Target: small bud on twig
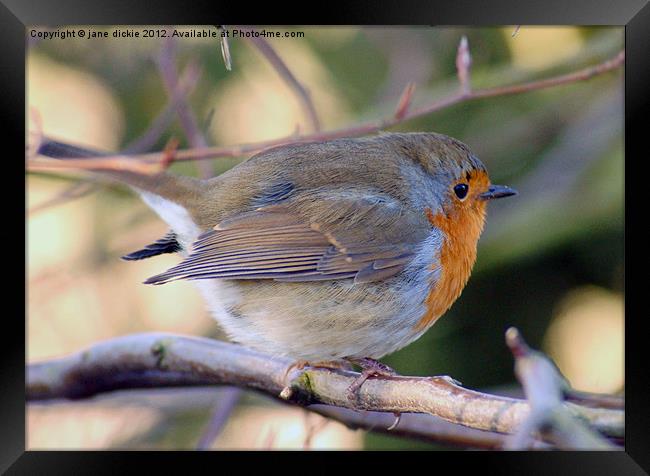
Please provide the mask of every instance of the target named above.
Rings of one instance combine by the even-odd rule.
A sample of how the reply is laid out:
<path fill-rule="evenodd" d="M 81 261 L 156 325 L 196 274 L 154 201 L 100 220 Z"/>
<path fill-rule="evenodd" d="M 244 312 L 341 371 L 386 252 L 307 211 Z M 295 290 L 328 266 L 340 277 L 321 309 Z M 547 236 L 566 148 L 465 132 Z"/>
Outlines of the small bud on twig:
<path fill-rule="evenodd" d="M 459 79 L 461 92 L 465 94 L 471 91 L 470 79 L 469 74 L 471 63 L 471 56 L 469 50 L 467 36 L 462 36 L 458 49 L 456 59 L 456 64 L 458 79 Z"/>
<path fill-rule="evenodd" d="M 173 136 L 168 142 L 164 148 L 162 157 L 160 163 L 162 170 L 168 169 L 173 162 L 175 158 L 176 152 L 180 143 L 178 139 Z"/>
<path fill-rule="evenodd" d="M 415 90 L 415 83 L 409 82 L 406 86 L 402 93 L 395 112 L 394 117 L 397 120 L 401 120 L 407 113 L 411 103 L 413 94 Z"/>
<path fill-rule="evenodd" d="M 290 400 L 294 393 L 290 386 L 285 386 L 279 395 L 280 398 L 284 400 Z"/>
<path fill-rule="evenodd" d="M 530 349 L 526 343 L 523 339 L 518 329 L 514 327 L 511 327 L 507 329 L 505 336 L 507 345 L 511 351 L 514 357 L 523 357 L 530 353 Z"/>

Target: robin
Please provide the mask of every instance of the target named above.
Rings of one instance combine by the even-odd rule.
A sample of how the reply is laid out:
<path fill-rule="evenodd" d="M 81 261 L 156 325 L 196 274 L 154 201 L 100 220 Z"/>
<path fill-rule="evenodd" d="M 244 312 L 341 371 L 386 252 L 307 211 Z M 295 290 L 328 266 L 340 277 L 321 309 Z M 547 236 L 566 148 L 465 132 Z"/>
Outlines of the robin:
<path fill-rule="evenodd" d="M 486 205 L 491 200 L 517 194 L 511 187 L 492 185 L 485 167 L 466 145 L 451 137 L 433 133 L 384 133 L 377 136 L 285 145 L 265 150 L 219 176 L 206 180 L 164 173 L 143 176 L 129 171 L 101 171 L 133 187 L 147 204 L 171 227 L 170 233 L 158 241 L 123 258 L 135 260 L 177 251 L 184 257 L 180 263 L 144 282 L 158 286 L 178 279 L 195 281 L 215 318 L 233 341 L 272 355 L 292 358 L 302 366 L 344 361 L 359 365 L 364 372 L 350 390 L 357 390 L 367 377 L 393 371 L 376 360 L 415 341 L 437 321 L 461 294 L 476 260 L 477 244 L 485 223 Z M 52 157 L 87 157 L 98 153 L 48 140 L 41 143 L 39 153 Z"/>

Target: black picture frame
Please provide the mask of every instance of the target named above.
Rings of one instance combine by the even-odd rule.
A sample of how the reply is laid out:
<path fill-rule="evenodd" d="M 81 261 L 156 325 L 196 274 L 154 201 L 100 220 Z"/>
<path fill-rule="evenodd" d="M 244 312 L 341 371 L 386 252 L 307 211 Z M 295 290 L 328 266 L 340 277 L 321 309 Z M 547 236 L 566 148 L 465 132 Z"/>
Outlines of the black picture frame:
<path fill-rule="evenodd" d="M 24 231 L 25 215 L 12 203 L 20 188 L 20 156 L 24 154 L 26 114 L 25 107 L 25 26 L 30 25 L 88 24 L 396 24 L 454 25 L 624 25 L 626 45 L 625 74 L 625 213 L 626 239 L 625 268 L 626 334 L 625 345 L 626 367 L 626 446 L 624 452 L 509 452 L 484 452 L 461 458 L 455 453 L 431 455 L 411 453 L 407 455 L 367 453 L 357 454 L 364 464 L 391 462 L 402 468 L 414 468 L 418 458 L 433 471 L 443 470 L 438 458 L 447 458 L 454 471 L 464 471 L 467 465 L 476 465 L 482 473 L 509 474 L 608 474 L 646 474 L 650 469 L 650 419 L 648 391 L 649 373 L 644 351 L 648 334 L 642 330 L 645 312 L 635 310 L 635 304 L 643 303 L 641 287 L 645 285 L 644 276 L 634 279 L 634 272 L 642 270 L 644 259 L 634 257 L 642 249 L 632 244 L 635 237 L 644 236 L 639 220 L 646 216 L 642 165 L 647 159 L 647 152 L 641 153 L 641 142 L 648 133 L 646 124 L 650 79 L 650 7 L 647 0 L 590 1 L 584 0 L 548 0 L 543 2 L 502 0 L 486 3 L 458 0 L 378 3 L 372 1 L 312 3 L 283 10 L 274 2 L 224 5 L 204 0 L 189 5 L 185 2 L 150 3 L 114 0 L 90 4 L 80 0 L 54 1 L 3 0 L 0 5 L 2 57 L 1 92 L 5 167 L 17 175 L 5 175 L 4 215 L 11 209 L 14 223 L 4 220 L 3 252 L 7 265 L 13 248 Z M 25 451 L 25 324 L 19 317 L 19 312 L 6 306 L 0 364 L 0 471 L 10 474 L 101 474 L 133 468 L 146 457 L 146 465 L 164 465 L 165 470 L 188 469 L 189 457 L 214 457 L 212 453 L 68 452 Z M 305 458 L 317 457 L 324 463 L 347 465 L 351 455 L 281 453 L 229 454 L 219 453 L 215 464 L 237 463 L 238 470 L 258 463 L 257 458 L 270 459 L 279 470 L 307 468 Z M 4 287 L 5 303 L 13 303 L 20 292 L 11 293 L 6 287 L 10 283 L 18 286 L 26 271 L 19 264 Z M 18 309 L 25 309 L 26 295 Z M 219 471 L 216 465 L 203 470 Z"/>

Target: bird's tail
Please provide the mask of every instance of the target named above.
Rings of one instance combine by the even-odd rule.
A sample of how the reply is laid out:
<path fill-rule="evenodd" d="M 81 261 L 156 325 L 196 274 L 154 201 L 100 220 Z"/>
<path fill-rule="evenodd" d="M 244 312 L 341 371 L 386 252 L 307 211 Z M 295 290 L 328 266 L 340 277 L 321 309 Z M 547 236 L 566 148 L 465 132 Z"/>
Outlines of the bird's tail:
<path fill-rule="evenodd" d="M 99 157 L 108 155 L 109 154 L 60 142 L 47 138 L 43 138 L 39 145 L 37 152 L 37 154 L 52 158 L 82 158 Z"/>

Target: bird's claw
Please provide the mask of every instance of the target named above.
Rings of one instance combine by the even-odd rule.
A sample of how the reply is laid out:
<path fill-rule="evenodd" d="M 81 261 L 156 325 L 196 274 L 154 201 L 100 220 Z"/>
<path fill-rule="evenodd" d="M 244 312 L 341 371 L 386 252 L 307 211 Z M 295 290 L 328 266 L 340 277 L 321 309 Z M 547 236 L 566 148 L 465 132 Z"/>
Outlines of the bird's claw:
<path fill-rule="evenodd" d="M 294 370 L 301 371 L 308 367 L 335 370 L 352 370 L 352 366 L 349 362 L 344 360 L 332 361 L 326 361 L 310 362 L 306 360 L 298 360 L 287 367 L 283 377 L 283 381 L 289 383 L 290 381 L 289 377 Z"/>
<path fill-rule="evenodd" d="M 373 359 L 367 358 L 358 359 L 349 358 L 348 361 L 361 367 L 362 371 L 360 375 L 347 389 L 347 399 L 353 402 L 357 400 L 359 391 L 364 382 L 370 377 L 389 377 L 397 375 L 394 369 L 384 364 Z"/>
<path fill-rule="evenodd" d="M 299 360 L 289 365 L 285 371 L 283 378 L 284 382 L 290 382 L 289 377 L 291 373 L 295 370 L 302 370 L 308 366 L 309 366 L 309 362 L 305 360 Z"/>

